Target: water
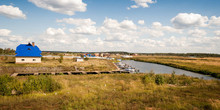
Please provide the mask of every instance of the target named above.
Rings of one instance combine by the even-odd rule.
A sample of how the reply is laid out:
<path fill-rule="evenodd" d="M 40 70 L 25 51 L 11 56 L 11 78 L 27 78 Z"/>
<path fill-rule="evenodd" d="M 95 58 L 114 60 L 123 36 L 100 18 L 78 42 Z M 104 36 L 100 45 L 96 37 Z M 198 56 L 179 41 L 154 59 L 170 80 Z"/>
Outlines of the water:
<path fill-rule="evenodd" d="M 129 65 L 139 70 L 141 74 L 142 73 L 148 73 L 153 70 L 155 72 L 153 73 L 160 74 L 167 73 L 171 74 L 174 70 L 175 72 L 175 74 L 180 75 L 186 74 L 184 75 L 189 76 L 201 78 L 209 80 L 210 79 L 217 79 L 215 78 L 210 76 L 199 74 L 197 73 L 184 70 L 171 67 L 163 65 L 157 64 L 152 63 L 142 62 L 131 60 L 124 60 L 121 62 Z"/>

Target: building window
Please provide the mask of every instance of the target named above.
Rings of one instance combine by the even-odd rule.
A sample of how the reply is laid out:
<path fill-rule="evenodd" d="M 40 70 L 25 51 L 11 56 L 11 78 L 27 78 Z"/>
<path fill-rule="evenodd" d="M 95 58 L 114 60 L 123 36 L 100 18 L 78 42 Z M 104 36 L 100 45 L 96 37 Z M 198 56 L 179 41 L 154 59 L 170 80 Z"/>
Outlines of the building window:
<path fill-rule="evenodd" d="M 33 61 L 36 61 L 36 59 L 33 59 Z"/>
<path fill-rule="evenodd" d="M 21 59 L 21 61 L 25 61 L 25 59 Z"/>

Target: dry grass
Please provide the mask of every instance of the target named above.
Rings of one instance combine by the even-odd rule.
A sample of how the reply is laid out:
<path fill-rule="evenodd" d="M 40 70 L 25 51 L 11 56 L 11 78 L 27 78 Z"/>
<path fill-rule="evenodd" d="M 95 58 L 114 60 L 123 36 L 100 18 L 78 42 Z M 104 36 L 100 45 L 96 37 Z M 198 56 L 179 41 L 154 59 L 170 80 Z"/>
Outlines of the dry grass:
<path fill-rule="evenodd" d="M 12 57 L 8 57 L 7 60 L 4 60 L 4 57 L 1 61 L 0 59 L 0 74 L 10 73 L 19 72 L 42 72 L 67 71 L 75 71 L 75 67 L 77 67 L 78 70 L 89 71 L 110 71 L 118 69 L 114 66 L 114 65 L 112 61 L 99 59 L 89 59 L 88 61 L 80 62 L 76 62 L 75 59 L 64 59 L 62 63 L 61 63 L 56 59 L 48 59 L 44 58 L 40 64 L 15 64 L 14 62 L 14 58 Z M 81 68 L 83 67 L 85 69 L 80 69 L 81 66 Z"/>
<path fill-rule="evenodd" d="M 220 92 L 219 94 L 220 88 L 219 81 L 207 81 L 199 79 L 180 76 L 175 76 L 179 82 L 183 82 L 189 79 L 192 83 L 186 85 L 182 85 L 181 83 L 173 85 L 169 84 L 159 85 L 154 84 L 156 83 L 143 83 L 142 79 L 146 74 L 110 74 L 108 75 L 87 75 L 65 76 L 52 76 L 55 80 L 63 85 L 63 89 L 59 91 L 54 92 L 45 94 L 40 92 L 27 95 L 15 96 L 0 96 L 0 109 L 87 109 L 91 110 L 100 109 L 117 109 L 124 110 L 131 109 L 135 110 L 140 109 L 200 109 L 211 109 L 216 110 L 220 109 Z M 18 80 L 22 80 L 26 77 L 18 77 L 17 76 Z M 171 75 L 165 75 L 163 76 L 169 78 Z"/>

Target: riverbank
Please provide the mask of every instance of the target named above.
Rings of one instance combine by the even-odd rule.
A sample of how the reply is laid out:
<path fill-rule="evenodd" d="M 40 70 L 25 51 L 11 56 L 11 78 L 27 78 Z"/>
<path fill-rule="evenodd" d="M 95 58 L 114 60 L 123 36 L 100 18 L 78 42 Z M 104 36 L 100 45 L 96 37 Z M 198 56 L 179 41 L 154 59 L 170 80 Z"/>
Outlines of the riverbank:
<path fill-rule="evenodd" d="M 157 75 L 150 73 L 152 74 L 113 74 L 91 75 L 82 75 L 60 76 L 51 76 L 52 79 L 61 84 L 61 89 L 53 92 L 34 91 L 29 94 L 25 94 L 10 96 L 0 96 L 0 109 L 67 109 L 118 109 L 122 110 L 129 109 L 172 109 L 178 110 L 179 109 L 209 109 L 216 110 L 220 109 L 220 82 L 216 80 L 204 80 L 196 78 L 189 77 L 182 75 L 181 76 L 175 75 L 165 74 L 161 75 Z M 14 77 L 20 82 L 25 82 L 29 77 L 24 77 Z"/>
<path fill-rule="evenodd" d="M 206 75 L 210 75 L 216 78 L 220 78 L 220 58 L 200 58 L 186 57 L 168 56 L 135 56 L 137 57 L 133 57 L 132 60 L 146 62 L 160 64 L 169 66 L 173 67 L 190 71 L 200 73 Z"/>

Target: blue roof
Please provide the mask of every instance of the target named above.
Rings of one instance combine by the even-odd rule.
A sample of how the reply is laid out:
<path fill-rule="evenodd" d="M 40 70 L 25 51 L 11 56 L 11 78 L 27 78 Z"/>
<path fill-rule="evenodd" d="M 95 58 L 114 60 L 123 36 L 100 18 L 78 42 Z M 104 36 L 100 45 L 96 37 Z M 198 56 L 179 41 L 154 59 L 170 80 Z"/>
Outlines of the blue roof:
<path fill-rule="evenodd" d="M 30 44 L 21 44 L 18 46 L 17 47 L 15 53 L 17 54 L 14 56 L 19 57 L 42 57 L 41 52 L 41 50 L 36 46 L 37 45 L 33 46 L 29 43 Z"/>

